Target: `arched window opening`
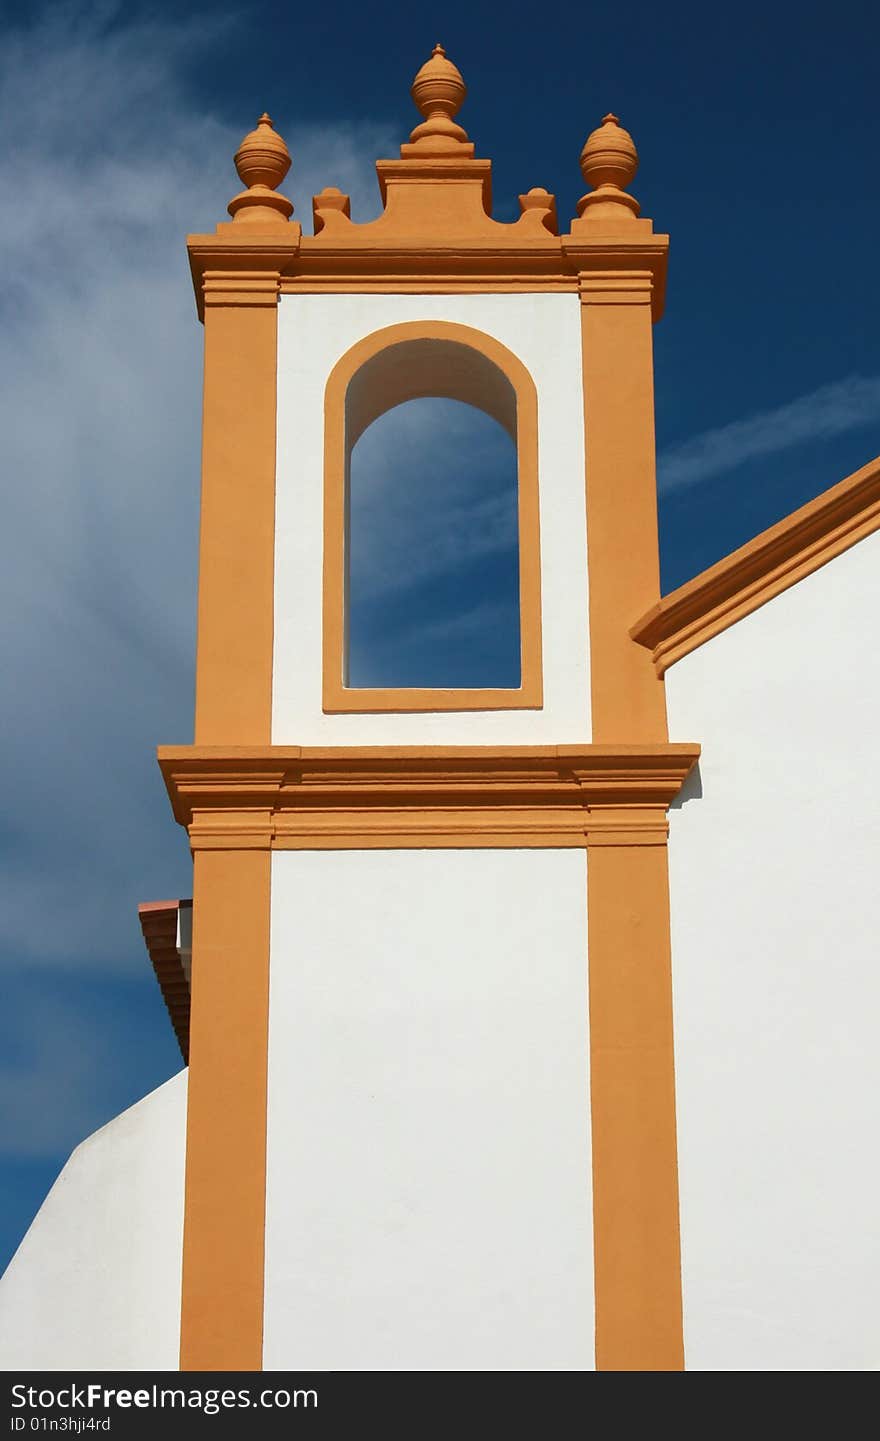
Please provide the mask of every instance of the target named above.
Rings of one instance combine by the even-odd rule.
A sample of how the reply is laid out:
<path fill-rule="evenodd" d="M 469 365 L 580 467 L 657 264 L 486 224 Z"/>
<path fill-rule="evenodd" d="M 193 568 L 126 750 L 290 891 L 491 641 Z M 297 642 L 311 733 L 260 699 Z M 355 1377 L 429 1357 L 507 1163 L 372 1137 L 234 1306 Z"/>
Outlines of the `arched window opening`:
<path fill-rule="evenodd" d="M 499 688 L 518 689 L 521 683 L 517 462 L 515 442 L 497 420 L 468 403 L 435 397 L 409 400 L 371 422 L 351 451 L 348 496 L 346 619 L 347 645 L 345 684 L 349 687 Z"/>
<path fill-rule="evenodd" d="M 537 403 L 534 385 L 522 362 L 491 337 L 452 323 L 425 321 L 390 327 L 359 342 L 338 362 L 328 381 L 325 406 L 324 711 L 471 710 L 542 706 L 540 567 L 538 508 Z"/>

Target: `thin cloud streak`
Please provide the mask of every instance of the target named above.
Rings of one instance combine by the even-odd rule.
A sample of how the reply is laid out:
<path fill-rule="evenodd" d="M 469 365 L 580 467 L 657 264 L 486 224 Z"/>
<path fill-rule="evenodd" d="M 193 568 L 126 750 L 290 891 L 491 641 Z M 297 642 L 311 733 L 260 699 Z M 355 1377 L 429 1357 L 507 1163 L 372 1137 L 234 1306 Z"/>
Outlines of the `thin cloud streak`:
<path fill-rule="evenodd" d="M 163 1077 L 161 1067 L 177 1062 L 168 1032 L 166 1049 L 154 1060 L 146 1011 L 162 1007 L 138 930 L 137 901 L 188 892 L 192 879 L 185 834 L 172 820 L 155 761 L 155 744 L 190 740 L 192 723 L 202 347 L 183 242 L 187 231 L 211 231 L 239 186 L 231 157 L 263 105 L 231 118 L 207 113 L 188 93 L 187 71 L 210 63 L 213 46 L 228 42 L 242 16 L 168 22 L 129 14 L 120 6 L 57 5 L 30 23 L 7 26 L 0 56 L 0 127 L 16 141 L 0 154 L 0 185 L 15 201 L 0 232 L 0 432 L 3 436 L 0 635 L 4 755 L 0 859 L 0 1156 L 58 1156 Z M 332 183 L 348 192 L 359 219 L 378 213 L 374 158 L 394 151 L 391 126 L 297 126 L 281 113 L 276 118 L 294 159 L 285 191 L 308 220 L 311 194 Z"/>
<path fill-rule="evenodd" d="M 826 385 L 790 403 L 703 433 L 660 455 L 658 463 L 658 481 L 661 492 L 667 493 L 696 485 L 760 457 L 779 453 L 813 441 L 820 441 L 876 422 L 880 416 L 880 376 L 861 376 L 855 375 Z"/>
<path fill-rule="evenodd" d="M 38 966 L 130 974 L 142 964 L 135 901 L 190 887 L 185 838 L 171 820 L 153 755 L 156 743 L 191 739 L 202 346 L 183 245 L 187 231 L 212 231 L 239 185 L 231 157 L 260 108 L 229 123 L 196 105 L 187 89 L 187 71 L 209 62 L 213 46 L 230 41 L 236 16 L 178 23 L 129 16 L 118 6 L 58 6 L 34 22 L 7 30 L 0 56 L 0 126 L 17 141 L 0 156 L 0 184 L 17 199 L 0 234 L 4 286 L 0 299 L 0 429 L 3 435 L 4 522 L 0 535 L 4 604 L 0 609 L 0 667 L 5 678 L 0 973 Z M 392 145 L 391 127 L 298 127 L 276 117 L 294 158 L 287 191 L 307 218 L 311 193 L 333 183 L 349 192 L 360 217 L 376 213 L 379 201 L 372 160 Z"/>

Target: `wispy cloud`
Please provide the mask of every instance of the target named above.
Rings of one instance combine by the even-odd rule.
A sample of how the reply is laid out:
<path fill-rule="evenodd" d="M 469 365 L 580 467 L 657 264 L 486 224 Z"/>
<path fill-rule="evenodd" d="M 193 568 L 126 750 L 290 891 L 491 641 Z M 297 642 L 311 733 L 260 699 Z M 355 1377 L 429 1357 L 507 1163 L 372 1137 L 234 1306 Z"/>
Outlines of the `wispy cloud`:
<path fill-rule="evenodd" d="M 236 19 L 170 23 L 108 5 L 50 5 L 35 22 L 6 28 L 0 56 L 0 130 L 16 139 L 0 153 L 0 187 L 15 199 L 0 230 L 0 424 L 4 521 L 0 528 L 0 672 L 3 678 L 4 786 L 0 833 L 0 1155 L 60 1155 L 177 1064 L 169 1030 L 164 1051 L 142 1016 L 161 1009 L 136 924 L 137 900 L 187 893 L 191 874 L 185 838 L 170 816 L 153 755 L 156 743 L 191 738 L 199 470 L 201 343 L 183 242 L 187 231 L 212 230 L 238 186 L 230 158 L 265 102 L 255 93 L 251 113 L 228 117 L 204 112 L 188 94 L 187 68 L 209 64 L 212 45 L 230 42 Z M 311 194 L 329 183 L 348 190 L 360 219 L 379 209 L 373 161 L 394 143 L 391 128 L 305 127 L 276 116 L 295 160 L 286 190 L 308 224 Z"/>
<path fill-rule="evenodd" d="M 779 453 L 812 441 L 818 441 L 877 422 L 880 417 L 880 376 L 861 376 L 855 375 L 826 385 L 787 404 L 708 431 L 659 455 L 658 476 L 661 491 L 668 492 L 695 485 L 759 457 Z"/>
<path fill-rule="evenodd" d="M 239 185 L 230 158 L 264 103 L 255 93 L 251 113 L 230 118 L 204 112 L 189 95 L 187 70 L 209 63 L 213 45 L 229 44 L 237 19 L 174 23 L 105 5 L 48 7 L 34 23 L 6 30 L 0 58 L 0 130 L 16 139 L 0 153 L 0 186 L 15 200 L 0 231 L 0 433 L 3 437 L 3 524 L 0 528 L 0 671 L 4 679 L 4 799 L 0 852 L 0 971 L 36 965 L 126 970 L 146 963 L 139 950 L 135 903 L 154 894 L 178 894 L 189 885 L 185 839 L 171 821 L 154 760 L 155 744 L 191 738 L 202 344 L 182 242 L 187 231 L 212 230 Z M 275 117 L 294 157 L 287 190 L 305 224 L 310 222 L 310 194 L 331 182 L 349 191 L 359 219 L 377 213 L 378 194 L 372 160 L 394 143 L 391 128 L 306 127 Z"/>

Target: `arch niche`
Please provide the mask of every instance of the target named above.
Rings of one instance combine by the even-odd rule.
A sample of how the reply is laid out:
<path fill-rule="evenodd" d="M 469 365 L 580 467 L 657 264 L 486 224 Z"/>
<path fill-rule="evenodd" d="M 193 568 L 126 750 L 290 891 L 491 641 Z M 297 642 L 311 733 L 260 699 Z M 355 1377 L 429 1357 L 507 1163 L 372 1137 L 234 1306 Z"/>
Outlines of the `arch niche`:
<path fill-rule="evenodd" d="M 520 360 L 491 336 L 459 324 L 426 321 L 390 326 L 359 341 L 338 361 L 328 380 L 325 396 L 323 623 L 323 708 L 326 713 L 511 709 L 542 707 L 541 604 L 536 390 L 530 374 Z M 352 449 L 367 427 L 389 410 L 408 401 L 427 397 L 456 400 L 474 406 L 500 423 L 516 447 L 519 571 L 520 687 L 507 689 L 356 688 L 347 686 L 347 546 L 350 462 Z"/>

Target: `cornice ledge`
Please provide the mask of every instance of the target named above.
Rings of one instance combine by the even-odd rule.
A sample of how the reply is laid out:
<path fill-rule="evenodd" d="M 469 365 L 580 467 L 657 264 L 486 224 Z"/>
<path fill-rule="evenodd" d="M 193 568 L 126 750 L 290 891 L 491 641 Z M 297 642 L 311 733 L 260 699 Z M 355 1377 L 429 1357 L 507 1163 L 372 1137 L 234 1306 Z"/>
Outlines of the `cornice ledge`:
<path fill-rule="evenodd" d="M 594 236 L 563 234 L 560 238 L 562 252 L 568 264 L 578 275 L 582 301 L 597 300 L 602 287 L 596 282 L 607 277 L 609 293 L 617 289 L 619 293 L 618 303 L 626 303 L 626 287 L 621 285 L 622 272 L 636 279 L 640 273 L 650 278 L 650 299 L 653 321 L 660 320 L 664 310 L 668 261 L 669 236 L 650 231 L 636 236 L 630 231 L 615 233 L 600 232 Z M 608 295 L 605 303 L 613 303 L 613 295 Z"/>
<path fill-rule="evenodd" d="M 161 747 L 158 757 L 176 820 L 189 829 L 193 846 L 252 848 L 313 836 L 320 845 L 414 844 L 432 835 L 434 844 L 493 844 L 493 837 L 506 836 L 505 844 L 579 844 L 604 830 L 607 844 L 634 844 L 637 833 L 651 844 L 665 840 L 665 813 L 700 754 L 693 743 L 648 746 L 430 747 Z"/>
<path fill-rule="evenodd" d="M 187 236 L 187 247 L 199 318 L 203 321 L 208 278 L 226 297 L 226 304 L 253 304 L 253 294 L 261 290 L 276 303 L 281 277 L 289 271 L 299 253 L 302 231 L 299 222 L 289 222 L 273 230 L 259 231 L 244 224 L 230 224 L 228 230 L 232 233 Z"/>
<path fill-rule="evenodd" d="M 273 809 L 285 777 L 286 769 L 280 758 L 271 764 L 271 748 L 265 748 L 263 752 L 237 747 L 188 746 L 184 747 L 159 747 L 157 754 L 175 819 L 186 828 L 192 823 L 194 813 L 220 810 Z"/>
<path fill-rule="evenodd" d="M 631 638 L 651 651 L 658 676 L 680 659 L 761 606 L 880 527 L 880 456 L 668 595 L 646 612 L 630 630 Z"/>
<path fill-rule="evenodd" d="M 282 288 L 286 294 L 300 288 L 368 285 L 391 289 L 437 280 L 480 285 L 511 284 L 581 290 L 583 300 L 600 299 L 601 280 L 607 276 L 608 302 L 626 303 L 625 290 L 646 289 L 654 320 L 659 318 L 664 304 L 667 252 L 667 236 L 641 238 L 604 236 L 590 241 L 573 243 L 544 229 L 528 233 L 518 224 L 496 224 L 490 235 L 450 234 L 359 236 L 357 227 L 330 235 L 324 230 L 316 237 L 304 236 L 295 258 L 283 273 Z M 633 282 L 629 287 L 621 283 L 627 278 Z"/>
<path fill-rule="evenodd" d="M 670 241 L 668 234 L 656 233 L 650 230 L 646 233 L 634 234 L 629 229 L 610 232 L 603 231 L 593 236 L 565 233 L 558 237 L 563 250 L 577 265 L 578 269 L 614 268 L 615 263 L 631 267 L 633 256 L 643 256 L 658 261 L 667 261 Z"/>
<path fill-rule="evenodd" d="M 414 285 L 422 286 L 436 280 L 489 287 L 512 281 L 529 284 L 539 290 L 547 286 L 577 289 L 577 274 L 568 266 L 557 237 L 546 231 L 532 238 L 516 232 L 511 226 L 512 234 L 494 236 L 491 241 L 465 236 L 419 240 L 389 239 L 387 243 L 360 244 L 355 240 L 322 243 L 306 237 L 293 267 L 285 275 L 284 292 L 311 285 L 320 289 L 341 285 L 377 287 L 392 290 Z"/>

